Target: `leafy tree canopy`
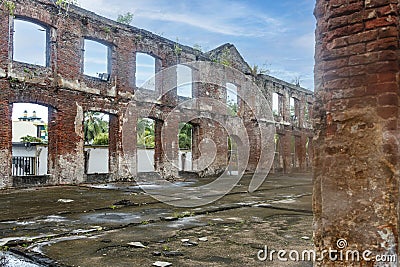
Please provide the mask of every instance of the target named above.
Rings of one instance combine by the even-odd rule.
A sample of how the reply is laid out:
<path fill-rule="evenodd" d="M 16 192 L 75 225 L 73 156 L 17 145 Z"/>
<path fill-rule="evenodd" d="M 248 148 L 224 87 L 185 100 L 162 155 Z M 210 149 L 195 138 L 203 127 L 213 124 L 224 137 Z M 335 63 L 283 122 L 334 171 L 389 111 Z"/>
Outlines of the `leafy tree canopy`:
<path fill-rule="evenodd" d="M 101 134 L 107 134 L 107 138 L 108 136 L 109 126 L 108 121 L 106 117 L 107 115 L 103 113 L 91 111 L 89 111 L 85 113 L 84 118 L 84 140 L 86 144 L 93 144 L 94 141 L 97 136 Z M 108 140 L 107 143 L 108 145 Z"/>
<path fill-rule="evenodd" d="M 43 143 L 46 141 L 40 138 L 28 135 L 26 136 L 24 136 L 19 139 L 24 143 Z"/>
<path fill-rule="evenodd" d="M 155 126 L 154 121 L 150 119 L 145 118 L 143 119 L 138 120 L 137 127 L 137 145 L 138 147 L 147 148 L 154 148 L 155 146 L 155 133 L 154 128 Z"/>
<path fill-rule="evenodd" d="M 179 149 L 183 149 L 187 150 L 191 149 L 192 145 L 192 125 L 188 123 L 180 123 L 179 128 L 180 130 L 178 135 L 179 141 Z"/>

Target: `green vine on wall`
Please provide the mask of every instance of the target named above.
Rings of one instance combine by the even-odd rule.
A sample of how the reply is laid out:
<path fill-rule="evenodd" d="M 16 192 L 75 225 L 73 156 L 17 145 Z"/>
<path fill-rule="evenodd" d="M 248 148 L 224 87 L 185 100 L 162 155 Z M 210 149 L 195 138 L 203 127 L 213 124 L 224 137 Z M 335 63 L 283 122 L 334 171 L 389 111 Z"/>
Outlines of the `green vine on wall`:
<path fill-rule="evenodd" d="M 134 16 L 135 15 L 129 12 L 128 12 L 123 15 L 122 14 L 118 15 L 117 20 L 117 22 L 124 24 L 129 25 L 132 23 Z"/>
<path fill-rule="evenodd" d="M 211 58 L 212 62 L 224 65 L 225 66 L 232 66 L 231 57 L 231 53 L 228 47 L 225 47 L 219 55 L 212 55 Z"/>
<path fill-rule="evenodd" d="M 178 57 L 180 56 L 183 50 L 180 46 L 178 42 L 180 41 L 178 40 L 180 39 L 176 38 L 176 43 L 174 45 L 174 54 Z"/>
<path fill-rule="evenodd" d="M 78 1 L 76 0 L 53 0 L 55 4 L 58 8 L 59 10 L 59 14 L 63 14 L 63 9 L 65 12 L 65 16 L 68 12 L 71 4 L 72 5 L 77 5 L 78 3 Z"/>
<path fill-rule="evenodd" d="M 230 51 L 226 46 L 223 50 L 219 60 L 219 63 L 225 66 L 231 66 L 232 64 L 230 60 Z"/>
<path fill-rule="evenodd" d="M 14 2 L 9 0 L 0 0 L 0 6 L 2 6 L 3 5 L 8 11 L 11 16 L 14 16 L 14 12 L 16 7 Z"/>

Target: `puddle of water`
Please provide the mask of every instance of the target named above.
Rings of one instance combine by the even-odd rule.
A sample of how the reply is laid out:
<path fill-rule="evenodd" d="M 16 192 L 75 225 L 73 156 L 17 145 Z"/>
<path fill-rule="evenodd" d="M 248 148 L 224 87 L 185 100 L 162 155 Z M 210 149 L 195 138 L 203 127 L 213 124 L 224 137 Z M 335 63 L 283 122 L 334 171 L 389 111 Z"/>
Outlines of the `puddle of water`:
<path fill-rule="evenodd" d="M 250 201 L 246 202 L 243 202 L 235 203 L 241 206 L 250 206 L 258 204 L 260 202 L 254 201 Z"/>
<path fill-rule="evenodd" d="M 46 222 L 63 222 L 68 221 L 65 217 L 54 215 L 49 215 L 51 216 L 47 216 L 47 218 L 43 220 L 41 220 L 39 221 Z"/>
<path fill-rule="evenodd" d="M 20 222 L 15 222 L 15 225 L 23 226 L 35 224 L 37 223 L 34 221 L 24 221 Z"/>
<path fill-rule="evenodd" d="M 14 254 L 10 252 L 0 252 L 0 262 L 2 267 L 43 267 L 45 266 L 34 263 L 33 262 L 18 255 Z M 4 257 L 4 258 L 2 261 L 1 258 Z M 4 262 L 4 266 L 3 264 Z"/>
<path fill-rule="evenodd" d="M 294 199 L 283 199 L 285 200 L 280 200 L 271 202 L 271 203 L 276 204 L 289 204 L 294 203 L 297 201 Z"/>
<path fill-rule="evenodd" d="M 165 184 L 158 184 L 157 181 L 153 181 L 153 182 L 146 183 L 148 182 L 143 182 L 139 185 L 132 185 L 110 184 L 98 184 L 88 185 L 88 187 L 99 189 L 119 190 L 127 192 L 139 192 L 143 190 L 141 189 L 150 189 L 165 188 Z M 179 187 L 186 187 L 195 184 L 195 182 L 193 181 L 187 181 L 183 182 L 179 182 L 171 183 L 170 187 L 176 186 Z"/>
<path fill-rule="evenodd" d="M 170 211 L 166 209 L 145 209 L 141 211 L 136 213 L 107 212 L 100 212 L 86 215 L 82 217 L 83 220 L 94 223 L 119 223 L 117 224 L 126 223 L 138 223 L 144 220 L 153 219 L 151 218 L 157 219 L 162 216 L 166 216 Z"/>
<path fill-rule="evenodd" d="M 4 222 L 0 222 L 0 224 L 15 224 L 18 222 L 16 221 L 2 221 Z"/>
<path fill-rule="evenodd" d="M 5 222 L 0 222 L 0 224 L 5 224 L 18 225 L 22 226 L 27 225 L 31 225 L 37 223 L 34 221 L 19 221 L 21 222 L 17 221 L 3 221 Z"/>
<path fill-rule="evenodd" d="M 101 223 L 125 223 L 140 222 L 140 220 L 141 216 L 136 214 L 127 213 L 111 212 L 101 212 L 103 213 L 98 213 L 86 215 L 82 217 L 83 220 L 92 222 Z"/>
<path fill-rule="evenodd" d="M 203 217 L 201 216 L 195 216 L 193 217 L 185 217 L 175 221 L 169 222 L 166 225 L 166 227 L 173 228 L 183 228 L 208 225 L 205 223 L 200 221 L 199 218 Z"/>
<path fill-rule="evenodd" d="M 64 217 L 55 215 L 49 215 L 51 216 L 47 216 L 45 219 L 41 219 L 34 221 L 8 221 L 0 222 L 0 224 L 7 224 L 20 226 L 24 226 L 31 225 L 39 223 L 43 223 L 64 222 L 69 220 Z"/>

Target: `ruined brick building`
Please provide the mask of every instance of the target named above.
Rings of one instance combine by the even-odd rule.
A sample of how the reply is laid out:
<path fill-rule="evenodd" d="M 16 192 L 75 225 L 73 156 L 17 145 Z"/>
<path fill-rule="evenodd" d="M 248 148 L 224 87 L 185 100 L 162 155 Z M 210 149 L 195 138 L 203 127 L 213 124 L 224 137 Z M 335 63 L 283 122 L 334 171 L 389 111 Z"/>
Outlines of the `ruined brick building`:
<path fill-rule="evenodd" d="M 72 5 L 66 13 L 51 1 L 43 0 L 15 0 L 14 16 L 3 6 L 0 12 L 0 158 L 0 188 L 29 184 L 74 184 L 90 181 L 85 169 L 83 130 L 83 116 L 86 111 L 99 111 L 109 114 L 109 146 L 108 173 L 105 178 L 109 181 L 132 179 L 137 175 L 137 167 L 128 172 L 124 159 L 128 155 L 135 163 L 136 153 L 136 136 L 132 135 L 132 150 L 122 151 L 122 126 L 126 109 L 129 103 L 134 103 L 135 110 L 133 115 L 135 119 L 149 117 L 155 121 L 155 144 L 154 162 L 156 170 L 169 175 L 177 175 L 176 171 L 171 172 L 164 163 L 165 154 L 176 155 L 177 147 L 169 144 L 162 146 L 160 137 L 166 115 L 179 103 L 180 99 L 175 90 L 161 99 L 152 98 L 153 92 L 147 92 L 145 99 L 137 99 L 137 92 L 147 90 L 135 84 L 136 55 L 140 53 L 149 55 L 154 59 L 155 71 L 159 72 L 171 66 L 194 61 L 218 61 L 223 57 L 230 65 L 255 81 L 262 90 L 271 105 L 274 97 L 278 100 L 278 109 L 275 115 L 276 134 L 275 157 L 272 171 L 279 172 L 306 171 L 311 169 L 312 152 L 311 139 L 313 135 L 310 119 L 313 102 L 313 92 L 266 75 L 253 74 L 251 69 L 232 44 L 227 44 L 205 53 L 169 40 L 144 30 L 118 23 Z M 11 120 L 13 103 L 36 103 L 49 107 L 48 150 L 48 174 L 44 177 L 14 177 L 11 172 L 12 160 L 12 125 Z M 46 33 L 45 63 L 41 66 L 13 60 L 14 23 L 19 20 L 28 21 L 41 27 Z M 216 145 L 216 157 L 207 170 L 193 170 L 204 175 L 211 175 L 219 173 L 225 169 L 228 159 L 228 136 L 224 129 L 210 119 L 200 119 L 189 122 L 193 125 L 193 159 L 200 156 L 198 145 L 203 138 L 212 138 Z M 87 40 L 98 42 L 108 48 L 108 71 L 98 77 L 92 77 L 84 74 L 84 45 Z M 246 171 L 252 173 L 257 165 L 260 145 L 255 128 L 257 123 L 247 118 L 247 125 L 251 140 L 250 159 Z M 192 98 L 202 96 L 223 101 L 227 98 L 226 89 L 210 86 L 193 87 Z M 206 112 L 208 117 L 219 116 L 225 119 L 229 114 L 214 114 L 212 110 Z M 170 143 L 175 144 L 177 136 L 168 136 Z M 164 77 L 176 82 L 176 77 Z M 226 79 L 225 83 L 235 83 L 235 81 Z M 191 113 L 187 110 L 181 110 L 184 114 Z M 162 82 L 156 80 L 156 88 Z M 292 101 L 292 110 L 288 107 Z"/>

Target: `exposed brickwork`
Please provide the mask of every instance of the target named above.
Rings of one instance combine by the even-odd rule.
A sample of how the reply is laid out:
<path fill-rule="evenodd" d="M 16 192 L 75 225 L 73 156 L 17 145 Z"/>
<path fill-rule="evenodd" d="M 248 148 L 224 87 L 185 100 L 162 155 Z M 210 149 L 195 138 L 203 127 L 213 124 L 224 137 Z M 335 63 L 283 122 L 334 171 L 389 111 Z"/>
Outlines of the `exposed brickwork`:
<path fill-rule="evenodd" d="M 129 179 L 137 175 L 137 154 L 136 147 L 123 150 L 122 126 L 126 120 L 124 116 L 129 104 L 132 108 L 129 120 L 134 125 L 138 119 L 146 117 L 154 119 L 156 123 L 155 169 L 167 177 L 175 177 L 179 171 L 165 162 L 168 159 L 176 163 L 178 158 L 178 141 L 176 134 L 166 133 L 166 140 L 161 138 L 167 116 L 180 100 L 175 89 L 159 99 L 155 98 L 156 93 L 137 88 L 135 83 L 136 67 L 136 52 L 146 53 L 154 57 L 156 73 L 177 64 L 199 60 L 206 61 L 228 60 L 232 66 L 249 77 L 260 86 L 269 102 L 273 92 L 279 93 L 284 100 L 281 104 L 284 118 L 276 117 L 278 133 L 283 135 L 282 142 L 283 152 L 280 156 L 284 163 L 273 170 L 288 172 L 299 170 L 306 170 L 305 140 L 313 134 L 304 117 L 303 109 L 306 102 L 313 103 L 313 97 L 311 92 L 266 75 L 251 76 L 251 70 L 233 45 L 227 44 L 206 53 L 176 43 L 146 31 L 112 21 L 77 7 L 71 7 L 67 16 L 60 15 L 57 8 L 51 0 L 16 0 L 15 19 L 22 18 L 39 24 L 47 28 L 49 33 L 48 54 L 49 59 L 48 66 L 44 67 L 13 61 L 13 19 L 6 11 L 0 9 L 0 113 L 2 122 L 0 126 L 0 152 L 5 160 L 0 172 L 0 187 L 12 186 L 11 167 L 11 104 L 19 102 L 28 102 L 41 104 L 49 107 L 49 157 L 48 168 L 50 176 L 46 181 L 51 184 L 81 183 L 89 179 L 85 174 L 83 146 L 83 114 L 88 111 L 100 111 L 110 115 L 109 180 L 118 180 Z M 226 108 L 217 108 L 210 111 L 200 111 L 209 118 L 196 121 L 191 119 L 199 115 L 199 110 L 184 107 L 179 110 L 180 117 L 170 121 L 168 127 L 177 128 L 178 123 L 185 121 L 194 124 L 193 157 L 194 161 L 201 157 L 199 145 L 203 139 L 211 139 L 215 145 L 216 157 L 206 170 L 201 170 L 202 175 L 219 174 L 225 169 L 228 159 L 228 134 L 222 125 L 230 120 Z M 83 51 L 85 39 L 95 40 L 110 47 L 110 81 L 105 81 L 84 75 L 81 70 L 84 63 Z M 266 140 L 261 140 L 251 113 L 246 108 L 240 99 L 239 116 L 243 118 L 251 136 L 251 157 L 246 172 L 254 172 L 258 162 L 261 148 Z M 193 83 L 193 97 L 205 97 L 223 102 L 226 98 L 226 89 L 214 84 L 205 84 Z M 176 72 L 172 68 L 169 72 L 155 78 L 156 90 L 163 92 L 176 86 Z M 299 121 L 294 123 L 290 118 L 288 100 L 292 96 L 298 99 L 297 113 Z M 223 79 L 225 83 L 240 84 L 241 80 L 232 71 Z M 294 134 L 299 137 L 296 142 L 296 155 L 291 155 L 290 148 L 291 138 Z M 131 138 L 126 142 L 132 146 L 136 144 L 135 125 L 130 128 Z M 294 157 L 299 165 L 291 165 L 289 161 Z M 392 103 L 386 98 L 381 98 L 380 103 Z M 178 55 L 176 51 L 177 44 L 181 50 Z M 193 70 L 193 80 L 198 74 Z M 139 91 L 142 98 L 136 99 Z M 219 123 L 211 119 L 218 118 Z M 389 79 L 382 76 L 378 79 Z M 255 98 L 253 104 L 257 105 Z M 382 114 L 388 111 L 382 110 Z"/>
<path fill-rule="evenodd" d="M 386 1 L 372 0 L 333 1 L 317 0 L 315 15 L 317 19 L 315 80 L 317 97 L 314 109 L 314 117 L 317 136 L 315 142 L 315 176 L 314 201 L 315 223 L 315 244 L 318 251 L 330 248 L 336 248 L 336 241 L 341 238 L 347 239 L 349 249 L 373 251 L 373 255 L 398 255 L 398 232 L 399 166 L 398 143 L 399 51 L 399 2 L 395 0 Z M 397 266 L 397 264 L 380 265 L 374 262 L 333 262 L 326 259 L 317 266 Z"/>

